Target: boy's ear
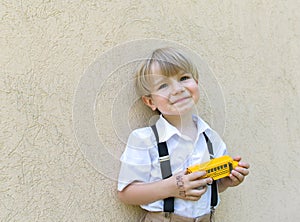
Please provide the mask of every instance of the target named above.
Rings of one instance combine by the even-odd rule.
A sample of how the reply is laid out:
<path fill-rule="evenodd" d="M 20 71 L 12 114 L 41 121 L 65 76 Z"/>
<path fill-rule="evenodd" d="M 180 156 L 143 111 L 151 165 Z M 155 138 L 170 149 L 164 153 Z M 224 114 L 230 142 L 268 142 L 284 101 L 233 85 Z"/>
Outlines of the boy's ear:
<path fill-rule="evenodd" d="M 142 100 L 144 103 L 146 105 L 152 109 L 154 112 L 157 108 L 153 102 L 152 98 L 150 97 L 152 96 L 142 96 Z"/>

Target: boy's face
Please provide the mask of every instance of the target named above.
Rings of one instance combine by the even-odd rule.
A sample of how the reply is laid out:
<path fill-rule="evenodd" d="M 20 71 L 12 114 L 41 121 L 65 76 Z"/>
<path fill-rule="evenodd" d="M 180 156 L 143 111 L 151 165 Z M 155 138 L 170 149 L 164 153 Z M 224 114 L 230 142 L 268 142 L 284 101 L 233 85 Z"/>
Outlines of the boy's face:
<path fill-rule="evenodd" d="M 150 77 L 151 87 L 151 96 L 143 96 L 143 102 L 153 110 L 157 109 L 165 116 L 182 115 L 192 110 L 192 109 L 199 99 L 199 89 L 198 85 L 196 81 L 190 73 L 186 73 L 182 72 L 169 77 L 160 74 L 160 69 L 158 64 L 154 63 L 152 66 L 152 73 Z"/>

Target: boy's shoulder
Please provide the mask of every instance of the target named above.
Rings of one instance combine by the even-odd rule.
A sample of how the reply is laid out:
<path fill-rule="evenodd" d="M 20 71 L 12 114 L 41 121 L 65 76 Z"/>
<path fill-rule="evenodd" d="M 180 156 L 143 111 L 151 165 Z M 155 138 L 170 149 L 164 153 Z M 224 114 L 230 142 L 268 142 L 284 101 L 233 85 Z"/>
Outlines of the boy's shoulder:
<path fill-rule="evenodd" d="M 154 144 L 156 144 L 155 137 L 151 128 L 152 127 L 141 127 L 143 128 L 138 128 L 133 130 L 130 134 L 128 140 L 128 145 L 132 145 L 144 147 L 149 147 L 147 148 L 153 147 Z"/>
<path fill-rule="evenodd" d="M 152 132 L 152 130 L 150 126 L 146 126 L 148 127 L 144 127 L 133 129 L 130 135 L 140 136 L 143 137 L 147 137 L 151 136 Z"/>

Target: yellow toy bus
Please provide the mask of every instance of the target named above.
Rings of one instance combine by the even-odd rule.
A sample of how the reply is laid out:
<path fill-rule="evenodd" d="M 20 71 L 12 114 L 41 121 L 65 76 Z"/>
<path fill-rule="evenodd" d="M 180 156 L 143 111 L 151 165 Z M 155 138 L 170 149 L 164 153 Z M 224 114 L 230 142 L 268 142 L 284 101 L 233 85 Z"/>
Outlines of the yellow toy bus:
<path fill-rule="evenodd" d="M 190 173 L 198 171 L 206 171 L 206 175 L 201 178 L 212 178 L 213 180 L 217 180 L 230 175 L 230 174 L 232 170 L 233 169 L 238 166 L 238 162 L 233 160 L 230 156 L 225 155 L 211 160 L 210 161 L 199 164 L 197 164 L 187 168 L 187 173 Z"/>

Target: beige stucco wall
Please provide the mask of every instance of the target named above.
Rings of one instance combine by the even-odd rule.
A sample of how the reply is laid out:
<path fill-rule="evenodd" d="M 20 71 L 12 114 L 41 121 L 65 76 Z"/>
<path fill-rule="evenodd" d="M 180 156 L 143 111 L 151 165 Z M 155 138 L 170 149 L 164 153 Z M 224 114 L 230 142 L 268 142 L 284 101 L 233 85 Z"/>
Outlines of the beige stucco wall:
<path fill-rule="evenodd" d="M 222 203 L 217 213 L 218 221 L 299 221 L 300 192 L 298 188 L 299 179 L 300 91 L 299 65 L 300 55 L 300 4 L 298 0 L 278 1 L 113 1 L 0 1 L 0 46 L 1 50 L 0 83 L 0 221 L 135 221 L 141 212 L 138 207 L 125 206 L 116 199 L 116 177 L 118 170 L 118 160 L 130 129 L 148 123 L 139 119 L 149 115 L 134 98 L 128 77 L 133 67 L 134 53 L 139 51 L 135 43 L 125 43 L 138 39 L 149 43 L 149 38 L 156 38 L 150 43 L 154 45 L 161 40 L 182 45 L 200 56 L 208 68 L 207 74 L 212 76 L 210 80 L 201 82 L 203 95 L 198 112 L 222 135 L 232 156 L 238 154 L 251 163 L 251 173 L 243 185 L 222 194 Z M 80 85 L 88 74 L 97 73 L 97 69 L 101 69 L 100 75 L 101 91 L 94 84 L 90 91 L 85 91 L 93 81 Z M 80 106 L 87 101 L 94 102 L 87 108 Z M 101 142 L 93 140 L 92 135 L 99 135 Z M 87 149 L 94 141 L 95 149 Z M 94 99 L 84 101 L 83 95 Z M 126 51 L 129 45 L 134 51 Z M 104 72 L 115 68 L 114 72 Z M 147 114 L 138 114 L 143 110 Z M 218 96 L 213 94 L 215 88 Z"/>

